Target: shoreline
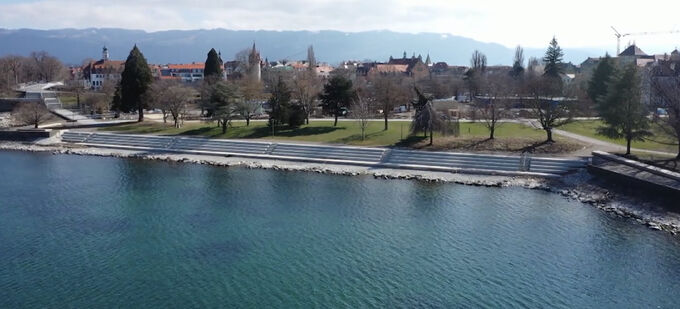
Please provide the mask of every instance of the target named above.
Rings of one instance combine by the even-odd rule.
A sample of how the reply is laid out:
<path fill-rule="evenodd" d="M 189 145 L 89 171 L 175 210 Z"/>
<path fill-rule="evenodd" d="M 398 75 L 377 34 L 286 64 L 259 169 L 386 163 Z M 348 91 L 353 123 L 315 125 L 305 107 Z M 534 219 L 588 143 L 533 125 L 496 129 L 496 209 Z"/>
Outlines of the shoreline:
<path fill-rule="evenodd" d="M 610 214 L 631 219 L 652 229 L 665 231 L 675 235 L 680 234 L 680 214 L 651 205 L 647 205 L 636 198 L 613 193 L 596 182 L 594 177 L 584 170 L 554 179 L 525 176 L 479 175 L 444 172 L 396 169 L 334 164 L 300 162 L 207 155 L 151 152 L 145 151 L 107 148 L 87 147 L 65 144 L 45 144 L 10 142 L 0 142 L 0 151 L 50 152 L 54 154 L 82 155 L 151 160 L 159 161 L 208 165 L 219 167 L 236 167 L 319 173 L 333 175 L 356 176 L 362 175 L 382 179 L 396 179 L 490 187 L 518 187 L 555 193 L 567 198 L 591 205 Z"/>

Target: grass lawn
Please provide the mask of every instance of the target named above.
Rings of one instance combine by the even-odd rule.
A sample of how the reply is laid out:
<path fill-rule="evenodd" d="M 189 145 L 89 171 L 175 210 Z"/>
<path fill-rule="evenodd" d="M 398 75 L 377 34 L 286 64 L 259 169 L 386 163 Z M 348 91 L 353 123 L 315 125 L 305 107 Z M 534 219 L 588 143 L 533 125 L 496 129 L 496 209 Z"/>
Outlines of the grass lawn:
<path fill-rule="evenodd" d="M 337 127 L 333 127 L 333 121 L 312 121 L 310 125 L 305 125 L 296 129 L 283 129 L 276 131 L 274 137 L 266 122 L 258 121 L 246 126 L 244 122 L 234 122 L 224 135 L 216 124 L 202 123 L 188 123 L 180 129 L 173 128 L 170 123 L 148 122 L 119 125 L 100 129 L 101 130 L 123 133 L 171 135 L 190 135 L 214 138 L 231 138 L 270 139 L 290 141 L 300 141 L 343 144 L 371 146 L 389 146 L 398 144 L 409 136 L 409 122 L 397 121 L 389 122 L 389 130 L 383 131 L 383 121 L 373 121 L 369 123 L 365 140 L 361 141 L 361 133 L 358 123 L 354 121 L 340 121 Z M 519 137 L 539 141 L 545 137 L 544 132 L 520 124 L 510 123 L 505 123 L 497 129 L 496 136 L 499 140 L 508 137 Z M 489 133 L 481 123 L 461 123 L 461 139 L 469 138 L 484 139 Z M 435 141 L 439 138 L 435 133 Z"/>
<path fill-rule="evenodd" d="M 60 95 L 59 98 L 64 108 L 76 108 L 77 106 L 77 99 L 75 95 Z"/>
<path fill-rule="evenodd" d="M 586 121 L 577 121 L 560 127 L 559 129 L 581 135 L 604 141 L 626 146 L 626 142 L 625 139 L 613 139 L 597 134 L 597 128 L 603 125 L 600 120 L 588 120 Z M 630 145 L 634 148 L 668 152 L 674 153 L 678 151 L 677 145 L 669 145 L 664 143 L 673 143 L 673 139 L 656 129 L 657 130 L 652 130 L 654 134 L 650 139 L 643 142 L 637 141 L 633 141 Z"/>

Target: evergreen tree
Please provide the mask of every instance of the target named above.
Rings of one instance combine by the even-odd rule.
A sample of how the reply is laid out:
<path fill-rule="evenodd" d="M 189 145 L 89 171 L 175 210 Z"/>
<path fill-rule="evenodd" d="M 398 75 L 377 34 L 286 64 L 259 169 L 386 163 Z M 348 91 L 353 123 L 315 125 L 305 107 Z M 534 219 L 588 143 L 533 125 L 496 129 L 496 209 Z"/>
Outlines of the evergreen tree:
<path fill-rule="evenodd" d="M 544 75 L 547 77 L 559 78 L 561 73 L 563 73 L 563 64 L 562 59 L 564 55 L 562 50 L 557 41 L 555 37 L 553 37 L 542 61 L 545 63 Z"/>
<path fill-rule="evenodd" d="M 587 93 L 591 100 L 597 104 L 603 100 L 604 100 L 607 94 L 608 87 L 612 79 L 616 74 L 616 69 L 614 65 L 613 61 L 607 53 L 605 56 L 599 63 L 595 69 L 591 78 L 588 84 Z"/>
<path fill-rule="evenodd" d="M 292 104 L 289 109 L 287 122 L 290 127 L 293 128 L 297 128 L 304 124 L 306 119 L 305 117 L 306 115 L 303 106 L 300 104 Z"/>
<path fill-rule="evenodd" d="M 355 96 L 355 92 L 353 89 L 353 84 L 351 80 L 342 76 L 333 76 L 330 80 L 324 87 L 324 91 L 320 96 L 322 103 L 322 107 L 324 111 L 334 116 L 335 120 L 333 126 L 337 126 L 338 117 L 344 113 L 349 108 L 351 103 Z"/>
<path fill-rule="evenodd" d="M 268 102 L 272 111 L 269 114 L 269 124 L 273 130 L 278 126 L 285 124 L 289 121 L 290 113 L 291 98 L 292 94 L 287 85 L 280 76 L 272 91 L 272 94 Z"/>
<path fill-rule="evenodd" d="M 135 45 L 131 51 L 125 63 L 124 69 L 121 75 L 120 88 L 120 111 L 129 112 L 136 109 L 139 113 L 138 121 L 143 121 L 145 104 L 143 97 L 144 93 L 149 89 L 152 81 L 152 74 L 148 64 L 142 53 Z"/>
<path fill-rule="evenodd" d="M 225 134 L 227 130 L 236 114 L 236 101 L 238 97 L 236 88 L 233 84 L 222 81 L 218 81 L 210 86 L 208 93 L 211 102 L 214 109 L 212 117 L 218 121 L 218 125 L 222 127 L 222 134 Z"/>
<path fill-rule="evenodd" d="M 115 88 L 115 89 L 111 104 L 111 110 L 112 110 L 116 113 L 116 117 L 118 117 L 120 112 L 122 108 L 121 95 L 121 87 L 120 83 L 118 83 Z"/>
<path fill-rule="evenodd" d="M 217 78 L 221 78 L 223 73 L 222 62 L 217 52 L 212 47 L 207 56 L 205 63 L 204 72 L 204 78 L 212 77 Z"/>
<path fill-rule="evenodd" d="M 626 155 L 630 155 L 631 141 L 638 140 L 642 141 L 645 137 L 650 135 L 649 128 L 648 111 L 641 101 L 640 79 L 637 73 L 636 65 L 632 64 L 626 67 L 609 85 L 606 96 L 598 106 L 598 110 L 604 125 L 598 129 L 598 133 L 611 138 L 625 138 L 627 143 L 627 148 Z"/>

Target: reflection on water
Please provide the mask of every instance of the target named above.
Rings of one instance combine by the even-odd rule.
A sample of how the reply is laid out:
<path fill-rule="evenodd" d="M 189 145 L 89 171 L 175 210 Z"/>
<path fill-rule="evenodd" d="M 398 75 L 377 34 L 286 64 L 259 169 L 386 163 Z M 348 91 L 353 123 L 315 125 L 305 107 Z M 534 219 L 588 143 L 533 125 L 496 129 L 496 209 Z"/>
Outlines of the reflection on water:
<path fill-rule="evenodd" d="M 35 307 L 420 307 L 674 307 L 680 299 L 680 240 L 668 234 L 657 232 L 550 193 L 513 188 L 487 188 L 306 173 L 240 169 L 123 159 L 7 152 L 0 152 L 0 170 L 7 180 L 0 183 L 0 308 Z"/>

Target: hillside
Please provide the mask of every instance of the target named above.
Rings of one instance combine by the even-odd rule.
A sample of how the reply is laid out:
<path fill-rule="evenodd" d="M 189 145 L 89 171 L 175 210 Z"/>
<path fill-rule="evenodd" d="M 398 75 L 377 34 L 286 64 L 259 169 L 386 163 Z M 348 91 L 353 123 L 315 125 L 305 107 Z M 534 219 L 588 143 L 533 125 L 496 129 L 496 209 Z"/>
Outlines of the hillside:
<path fill-rule="evenodd" d="M 284 59 L 303 59 L 306 55 L 306 47 L 313 44 L 318 60 L 336 64 L 343 60 L 371 60 L 386 61 L 390 56 L 399 57 L 406 51 L 410 57 L 411 53 L 422 54 L 424 58 L 429 52 L 433 61 L 445 61 L 453 65 L 468 65 L 470 54 L 477 48 L 487 55 L 489 64 L 511 64 L 514 47 L 506 47 L 500 44 L 479 42 L 469 38 L 431 33 L 410 34 L 387 31 L 373 31 L 350 33 L 335 31 L 238 31 L 222 29 L 204 30 L 175 30 L 152 32 L 133 30 L 105 28 L 101 29 L 81 29 L 36 30 L 30 29 L 0 29 L 0 56 L 10 54 L 28 55 L 31 51 L 44 50 L 57 57 L 68 64 L 79 64 L 86 58 L 100 59 L 102 45 L 108 46 L 112 59 L 124 59 L 133 45 L 137 44 L 151 63 L 173 63 L 197 61 L 204 61 L 208 50 L 213 47 L 221 51 L 224 59 L 231 59 L 238 51 L 250 46 L 255 42 L 263 57 L 273 60 Z M 567 49 L 565 51 L 565 60 L 580 64 L 586 57 L 603 55 L 604 51 L 596 49 Z M 542 56 L 544 49 L 526 49 L 524 53 L 528 56 Z M 546 38 L 546 47 L 548 42 L 550 38 Z"/>

